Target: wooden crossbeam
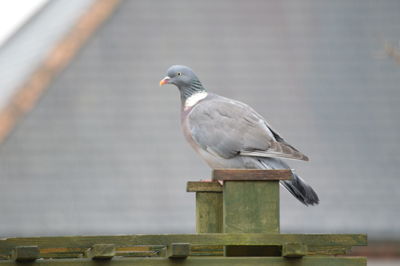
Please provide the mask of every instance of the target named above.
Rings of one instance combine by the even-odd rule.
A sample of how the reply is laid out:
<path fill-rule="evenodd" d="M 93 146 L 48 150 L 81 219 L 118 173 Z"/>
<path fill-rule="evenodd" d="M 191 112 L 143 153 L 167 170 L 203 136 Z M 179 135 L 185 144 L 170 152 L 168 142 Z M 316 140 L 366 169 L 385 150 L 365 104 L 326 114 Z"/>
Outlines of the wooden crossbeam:
<path fill-rule="evenodd" d="M 367 245 L 367 236 L 363 234 L 264 234 L 260 233 L 236 234 L 227 234 L 223 233 L 213 234 L 208 234 L 172 234 L 150 235 L 101 236 L 74 236 L 52 237 L 14 238 L 8 238 L 0 240 L 0 254 L 5 254 L 9 255 L 14 248 L 18 246 L 30 246 L 34 245 L 43 248 L 90 248 L 95 244 L 115 244 L 116 247 L 126 247 L 138 245 L 162 245 L 166 246 L 172 243 L 189 243 L 193 245 L 282 245 L 286 243 L 302 243 L 308 246 L 323 246 L 327 247 L 332 246 L 358 246 Z"/>
<path fill-rule="evenodd" d="M 187 192 L 222 192 L 223 190 L 223 188 L 217 181 L 209 182 L 193 181 L 189 181 L 187 184 Z"/>
<path fill-rule="evenodd" d="M 174 259 L 173 261 L 167 258 L 115 258 L 106 262 L 106 265 L 111 266 L 133 266 L 137 265 L 144 266 L 169 266 L 178 264 L 181 266 L 216 265 L 227 266 L 240 266 L 244 265 L 249 266 L 269 265 L 280 266 L 319 266 L 323 265 L 336 266 L 366 266 L 366 258 L 354 257 L 305 257 L 295 262 L 293 260 L 282 257 L 190 257 L 184 260 L 177 262 Z M 64 266 L 66 265 L 71 266 L 94 265 L 91 259 L 58 259 L 56 260 L 36 260 L 34 265 L 43 266 Z M 15 266 L 14 261 L 0 261 L 0 266 Z M 97 264 L 100 262 L 94 262 Z"/>

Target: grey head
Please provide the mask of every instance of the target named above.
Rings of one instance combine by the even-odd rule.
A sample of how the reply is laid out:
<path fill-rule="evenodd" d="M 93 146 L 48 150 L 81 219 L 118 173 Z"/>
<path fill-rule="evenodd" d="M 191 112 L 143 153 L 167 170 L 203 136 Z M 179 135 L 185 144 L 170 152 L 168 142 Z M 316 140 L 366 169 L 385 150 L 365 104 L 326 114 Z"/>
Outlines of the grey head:
<path fill-rule="evenodd" d="M 206 90 L 202 85 L 198 78 L 195 74 L 192 69 L 186 66 L 180 65 L 173 65 L 167 70 L 167 74 L 165 78 L 160 81 L 160 85 L 171 84 L 177 86 L 180 92 L 182 103 L 184 103 L 186 99 L 196 93 L 205 91 Z"/>

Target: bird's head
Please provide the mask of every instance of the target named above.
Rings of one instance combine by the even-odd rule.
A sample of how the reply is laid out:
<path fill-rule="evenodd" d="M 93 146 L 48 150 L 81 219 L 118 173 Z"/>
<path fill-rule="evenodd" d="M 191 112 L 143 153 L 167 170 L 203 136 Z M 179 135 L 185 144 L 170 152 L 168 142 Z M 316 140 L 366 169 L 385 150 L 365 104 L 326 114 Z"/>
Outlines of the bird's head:
<path fill-rule="evenodd" d="M 160 82 L 160 86 L 163 85 L 168 84 L 172 84 L 176 86 L 181 90 L 186 88 L 190 88 L 195 82 L 199 82 L 197 77 L 192 70 L 188 67 L 180 65 L 172 65 L 167 71 L 167 76 L 163 79 Z"/>

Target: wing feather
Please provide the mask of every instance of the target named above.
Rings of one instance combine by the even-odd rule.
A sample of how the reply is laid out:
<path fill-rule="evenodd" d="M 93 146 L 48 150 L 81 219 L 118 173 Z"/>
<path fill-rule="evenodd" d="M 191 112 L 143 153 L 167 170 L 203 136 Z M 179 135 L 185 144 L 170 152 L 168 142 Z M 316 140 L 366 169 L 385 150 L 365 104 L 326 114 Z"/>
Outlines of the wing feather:
<path fill-rule="evenodd" d="M 194 141 L 203 149 L 207 151 L 211 151 L 221 157 L 228 159 L 239 155 L 244 156 L 269 157 L 273 157 L 302 160 L 308 161 L 308 157 L 283 140 L 268 124 L 259 114 L 246 104 L 219 96 L 215 96 L 200 102 L 192 109 L 188 115 L 188 123 L 190 132 Z"/>

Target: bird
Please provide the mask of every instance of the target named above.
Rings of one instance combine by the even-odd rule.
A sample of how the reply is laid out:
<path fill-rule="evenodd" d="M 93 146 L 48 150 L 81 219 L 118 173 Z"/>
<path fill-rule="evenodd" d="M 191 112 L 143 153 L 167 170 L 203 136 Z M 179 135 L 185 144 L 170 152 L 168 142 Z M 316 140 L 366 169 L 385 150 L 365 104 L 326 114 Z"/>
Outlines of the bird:
<path fill-rule="evenodd" d="M 173 65 L 167 70 L 167 74 L 160 82 L 160 86 L 168 84 L 176 85 L 180 93 L 181 103 L 181 128 L 186 139 L 193 148 L 212 169 L 230 168 L 237 169 L 291 169 L 283 159 L 291 159 L 309 161 L 308 157 L 284 140 L 269 124 L 263 117 L 247 104 L 209 92 L 202 84 L 197 76 L 191 68 L 181 65 Z M 292 170 L 293 179 L 281 181 L 281 185 L 287 189 L 293 196 L 306 206 L 319 204 L 319 198 L 314 189 Z"/>

